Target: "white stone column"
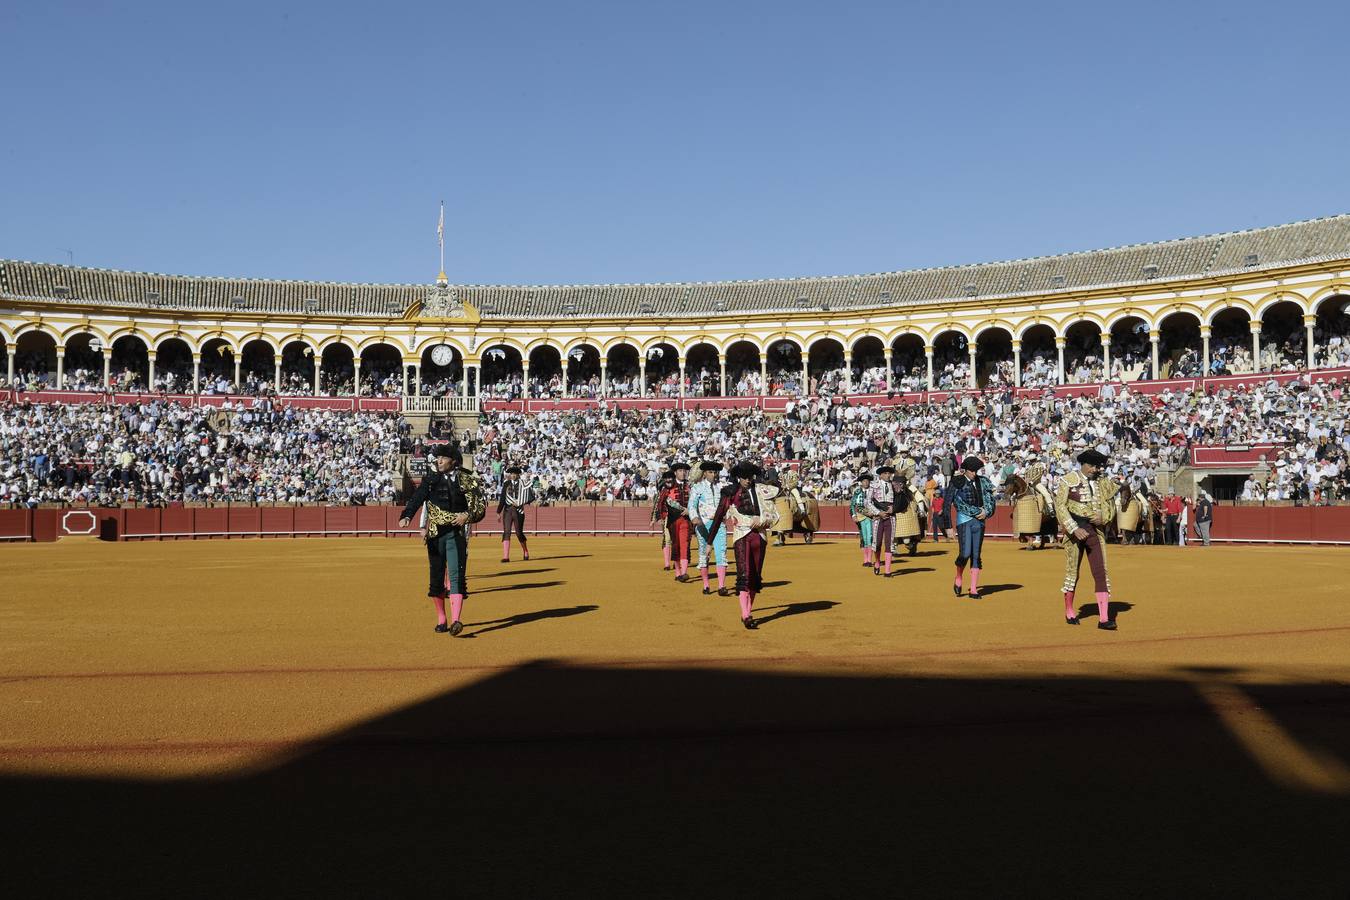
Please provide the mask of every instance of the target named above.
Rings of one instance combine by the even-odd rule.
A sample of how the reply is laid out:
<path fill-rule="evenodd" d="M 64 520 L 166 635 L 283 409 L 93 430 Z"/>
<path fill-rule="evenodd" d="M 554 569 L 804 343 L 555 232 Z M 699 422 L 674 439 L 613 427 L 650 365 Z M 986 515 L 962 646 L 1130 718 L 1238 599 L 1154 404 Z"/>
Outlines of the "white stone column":
<path fill-rule="evenodd" d="M 648 393 L 646 370 L 646 360 L 645 355 L 640 355 L 640 396 L 646 397 Z"/>
<path fill-rule="evenodd" d="M 241 353 L 237 353 L 233 355 L 234 369 L 234 375 L 233 382 L 237 392 L 241 387 Z"/>
<path fill-rule="evenodd" d="M 409 394 L 409 366 L 406 360 L 402 364 L 402 395 L 406 398 Z"/>
<path fill-rule="evenodd" d="M 476 370 L 477 366 L 470 366 L 462 361 L 461 368 L 461 398 L 466 402 L 469 397 L 469 383 L 471 371 Z M 420 391 L 420 366 L 419 368 L 419 393 Z"/>
<path fill-rule="evenodd" d="M 522 359 L 522 397 L 527 398 L 531 398 L 531 394 L 529 368 L 529 363 L 528 359 Z"/>
<path fill-rule="evenodd" d="M 802 396 L 808 396 L 810 393 L 809 368 L 809 352 L 803 349 L 802 354 Z"/>
<path fill-rule="evenodd" d="M 361 397 L 361 359 L 359 355 L 354 353 L 353 358 L 354 386 L 354 397 Z"/>
<path fill-rule="evenodd" d="M 853 390 L 851 364 L 852 356 L 852 350 L 846 349 L 843 354 L 844 360 L 845 382 L 844 380 L 845 393 L 852 393 Z"/>
<path fill-rule="evenodd" d="M 322 361 L 321 354 L 315 352 L 314 359 L 314 378 L 313 393 L 315 397 L 320 396 L 321 386 L 321 377 Z"/>
<path fill-rule="evenodd" d="M 1022 368 L 1021 361 L 1021 341 L 1016 339 L 1012 341 L 1014 387 L 1021 388 L 1021 383 Z"/>
<path fill-rule="evenodd" d="M 1064 350 L 1067 342 L 1066 338 L 1062 336 L 1056 336 L 1055 341 L 1057 352 L 1057 383 L 1061 385 L 1066 384 L 1065 369 Z"/>
<path fill-rule="evenodd" d="M 1252 374 L 1261 371 L 1261 345 L 1260 338 L 1262 327 L 1262 323 L 1258 320 L 1254 320 L 1249 325 L 1252 341 Z"/>
<path fill-rule="evenodd" d="M 1311 370 L 1314 366 L 1314 331 L 1317 315 L 1309 314 L 1304 315 L 1305 333 L 1306 367 Z"/>
<path fill-rule="evenodd" d="M 279 356 L 274 356 L 274 364 L 275 386 L 274 390 L 277 394 L 281 394 L 282 374 L 282 364 Z"/>
<path fill-rule="evenodd" d="M 767 395 L 768 391 L 767 370 L 767 349 L 759 354 L 761 380 L 761 384 L 760 391 L 761 395 Z"/>
<path fill-rule="evenodd" d="M 158 351 L 152 350 L 147 351 L 148 369 L 147 375 L 148 377 L 148 382 L 146 386 L 146 390 L 153 390 L 156 376 L 156 369 L 155 365 Z"/>
<path fill-rule="evenodd" d="M 969 387 L 972 389 L 978 389 L 977 359 L 977 347 L 974 341 L 968 342 L 969 352 Z"/>
<path fill-rule="evenodd" d="M 420 390 L 421 381 L 420 374 L 420 360 L 412 363 L 413 373 L 413 395 L 417 397 L 421 397 Z M 467 380 L 467 366 L 462 364 L 462 379 Z"/>
<path fill-rule="evenodd" d="M 679 395 L 682 399 L 686 394 L 685 387 L 686 361 L 685 357 L 681 356 L 678 359 Z"/>
<path fill-rule="evenodd" d="M 607 395 L 608 386 L 607 379 L 607 360 L 603 356 L 600 360 L 600 374 L 601 382 L 600 387 L 602 397 L 603 396 Z"/>
<path fill-rule="evenodd" d="M 102 385 L 106 390 L 110 385 L 110 378 L 111 348 L 104 347 L 102 351 L 103 370 Z"/>
<path fill-rule="evenodd" d="M 1106 332 L 1102 332 L 1101 337 L 1101 343 L 1103 355 L 1103 382 L 1111 381 L 1111 358 L 1110 354 L 1111 342 L 1111 338 L 1110 334 Z"/>
<path fill-rule="evenodd" d="M 934 371 L 933 373 L 934 364 L 933 360 L 934 348 L 930 345 L 924 347 L 927 368 L 926 389 L 930 391 L 934 390 Z"/>
<path fill-rule="evenodd" d="M 7 362 L 6 366 L 7 370 L 6 387 L 11 387 L 14 380 L 14 368 L 15 354 L 14 347 L 7 345 Z M 153 353 L 151 365 L 153 368 Z"/>
<path fill-rule="evenodd" d="M 193 379 L 192 388 L 190 393 L 196 394 L 200 393 L 199 383 L 200 377 L 200 363 L 201 357 L 199 353 L 192 353 L 193 367 Z"/>
<path fill-rule="evenodd" d="M 1159 357 L 1159 345 L 1160 335 L 1156 332 L 1151 332 L 1149 338 L 1150 342 L 1151 364 L 1151 376 L 1153 380 L 1157 380 L 1160 376 Z"/>
<path fill-rule="evenodd" d="M 1211 326 L 1205 325 L 1200 328 L 1202 340 L 1202 366 L 1201 377 L 1207 377 L 1210 369 L 1210 348 Z"/>
<path fill-rule="evenodd" d="M 56 353 L 57 367 L 57 390 L 64 390 L 64 349 L 58 349 Z"/>
<path fill-rule="evenodd" d="M 719 390 L 720 396 L 726 396 L 727 389 L 726 386 L 726 372 L 725 355 L 719 351 L 718 355 L 719 377 Z"/>
<path fill-rule="evenodd" d="M 884 351 L 886 388 L 889 393 L 893 389 L 892 359 L 893 355 L 891 346 L 885 346 Z"/>

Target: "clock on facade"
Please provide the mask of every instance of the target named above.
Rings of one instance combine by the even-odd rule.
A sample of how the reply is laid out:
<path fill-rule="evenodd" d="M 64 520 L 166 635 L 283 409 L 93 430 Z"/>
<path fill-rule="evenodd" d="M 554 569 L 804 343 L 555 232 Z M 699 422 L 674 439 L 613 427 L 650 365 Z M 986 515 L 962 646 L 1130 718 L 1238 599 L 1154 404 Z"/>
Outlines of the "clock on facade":
<path fill-rule="evenodd" d="M 434 364 L 438 366 L 448 366 L 453 362 L 454 356 L 453 348 L 446 344 L 441 344 L 433 348 L 431 352 L 431 359 Z"/>

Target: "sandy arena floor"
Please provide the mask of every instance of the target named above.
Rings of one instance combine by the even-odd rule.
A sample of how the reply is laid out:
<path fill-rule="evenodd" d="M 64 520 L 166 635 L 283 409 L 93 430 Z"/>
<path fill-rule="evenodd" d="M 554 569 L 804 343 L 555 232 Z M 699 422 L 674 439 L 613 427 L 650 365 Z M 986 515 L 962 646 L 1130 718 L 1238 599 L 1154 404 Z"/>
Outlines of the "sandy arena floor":
<path fill-rule="evenodd" d="M 374 895 L 438 885 L 470 895 L 732 896 L 767 889 L 808 896 L 1177 891 L 1228 897 L 1290 891 L 1343 898 L 1350 889 L 1345 848 L 1350 794 L 1350 551 L 1322 548 L 1109 548 L 1118 632 L 1061 622 L 1061 553 L 987 543 L 983 601 L 951 596 L 952 544 L 928 544 L 896 561 L 897 578 L 873 578 L 850 540 L 769 549 L 757 633 L 740 628 L 735 598 L 707 597 L 663 573 L 655 540 L 535 538 L 532 560 L 498 563 L 499 542 L 474 540 L 463 636 L 435 635 L 420 542 L 377 539 L 110 544 L 93 541 L 0 547 L 0 785 L 9 801 L 5 845 L 30 847 L 5 873 L 30 892 Z"/>

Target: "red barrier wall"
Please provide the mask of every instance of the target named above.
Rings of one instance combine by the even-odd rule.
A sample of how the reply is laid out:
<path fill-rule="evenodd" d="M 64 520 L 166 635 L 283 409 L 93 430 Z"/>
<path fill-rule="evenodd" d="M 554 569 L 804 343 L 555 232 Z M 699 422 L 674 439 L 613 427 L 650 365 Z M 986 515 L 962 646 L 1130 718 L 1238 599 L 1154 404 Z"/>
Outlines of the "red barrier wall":
<path fill-rule="evenodd" d="M 420 529 L 416 519 L 405 529 L 398 528 L 399 506 L 336 507 L 263 507 L 132 509 L 70 509 L 0 510 L 0 540 L 53 541 L 66 535 L 93 536 L 108 540 L 228 539 L 293 536 L 416 536 Z M 1275 543 L 1350 543 L 1350 507 L 1242 507 L 1216 506 L 1212 537 L 1216 541 Z M 621 535 L 657 535 L 663 526 L 651 524 L 648 506 L 586 506 L 528 508 L 526 518 L 526 534 Z M 848 537 L 857 533 L 845 506 L 821 506 L 821 534 Z M 1011 507 L 1001 504 L 990 519 L 986 533 L 994 538 L 1011 536 Z M 475 528 L 477 535 L 495 537 L 500 531 L 500 520 L 492 509 Z"/>

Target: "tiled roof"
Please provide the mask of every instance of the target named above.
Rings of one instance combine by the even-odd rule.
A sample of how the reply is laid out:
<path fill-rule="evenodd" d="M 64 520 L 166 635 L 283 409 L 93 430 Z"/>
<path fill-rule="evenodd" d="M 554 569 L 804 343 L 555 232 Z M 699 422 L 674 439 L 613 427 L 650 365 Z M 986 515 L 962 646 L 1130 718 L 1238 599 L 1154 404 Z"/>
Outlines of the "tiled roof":
<path fill-rule="evenodd" d="M 1350 214 L 1267 228 L 1021 260 L 867 275 L 720 282 L 562 286 L 451 286 L 456 296 L 476 306 L 485 319 L 699 317 L 728 313 L 830 309 L 836 311 L 1064 292 L 1214 276 L 1350 257 Z M 0 296 L 15 299 L 40 299 L 149 309 L 395 318 L 427 293 L 428 285 L 381 285 L 179 276 L 79 268 L 43 263 L 4 261 L 0 263 Z"/>

